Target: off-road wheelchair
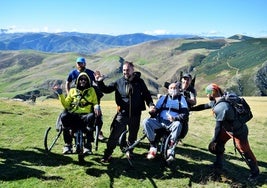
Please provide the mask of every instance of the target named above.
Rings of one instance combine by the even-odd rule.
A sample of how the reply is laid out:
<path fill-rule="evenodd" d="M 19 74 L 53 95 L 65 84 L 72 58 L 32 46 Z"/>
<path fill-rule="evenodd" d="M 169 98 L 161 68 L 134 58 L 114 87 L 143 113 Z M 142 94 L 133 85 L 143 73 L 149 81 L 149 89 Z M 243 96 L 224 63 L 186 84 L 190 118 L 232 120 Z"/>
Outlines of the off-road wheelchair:
<path fill-rule="evenodd" d="M 94 141 L 95 151 L 99 150 L 98 149 L 99 126 L 96 124 L 94 124 L 93 129 L 83 128 L 78 128 L 75 130 L 69 130 L 69 132 L 71 136 L 74 141 L 74 147 L 73 145 L 74 150 L 73 154 L 77 154 L 79 163 L 83 163 L 84 162 L 84 158 L 86 154 L 84 152 L 84 146 L 86 142 L 87 136 L 87 134 L 91 131 L 93 131 L 94 136 Z M 55 146 L 63 131 L 63 126 L 61 120 L 61 114 L 57 117 L 55 128 L 57 133 L 51 132 L 52 127 L 48 127 L 45 132 L 44 139 L 44 147 L 47 152 L 51 152 L 52 148 Z"/>
<path fill-rule="evenodd" d="M 171 136 L 170 131 L 164 128 L 160 128 L 160 129 L 155 130 L 155 140 L 157 144 L 157 149 L 158 153 L 162 156 L 165 161 L 167 162 L 168 156 L 168 150 L 171 149 L 175 149 L 175 148 L 178 143 L 179 139 L 177 139 L 177 142 L 172 145 L 174 146 L 170 146 L 170 140 Z M 130 151 L 135 148 L 138 144 L 146 138 L 146 135 L 144 131 L 142 137 L 137 140 L 131 145 L 127 145 L 126 140 L 128 129 L 121 134 L 121 135 L 119 139 L 119 145 L 123 153 L 126 153 Z M 133 164 L 130 157 L 129 159 L 127 156 L 128 161 L 131 166 L 133 166 Z"/>

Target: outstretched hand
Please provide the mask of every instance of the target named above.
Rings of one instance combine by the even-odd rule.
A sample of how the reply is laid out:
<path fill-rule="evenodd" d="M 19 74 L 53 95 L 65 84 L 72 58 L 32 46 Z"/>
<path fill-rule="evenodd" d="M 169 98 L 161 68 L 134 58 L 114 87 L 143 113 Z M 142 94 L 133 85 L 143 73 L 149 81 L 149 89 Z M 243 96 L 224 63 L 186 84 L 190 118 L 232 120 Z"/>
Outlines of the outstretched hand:
<path fill-rule="evenodd" d="M 99 72 L 101 71 L 95 71 L 94 76 L 95 76 L 95 80 L 98 81 L 102 81 L 106 78 L 105 77 L 104 75 Z"/>
<path fill-rule="evenodd" d="M 52 87 L 52 89 L 53 89 L 55 93 L 59 95 L 63 93 L 62 87 L 58 84 Z"/>

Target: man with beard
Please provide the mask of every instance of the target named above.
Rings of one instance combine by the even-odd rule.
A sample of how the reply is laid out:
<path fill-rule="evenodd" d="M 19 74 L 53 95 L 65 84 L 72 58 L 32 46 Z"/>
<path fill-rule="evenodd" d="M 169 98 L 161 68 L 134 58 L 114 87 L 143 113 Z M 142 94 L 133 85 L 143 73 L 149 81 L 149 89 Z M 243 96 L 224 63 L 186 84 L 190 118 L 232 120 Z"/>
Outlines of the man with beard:
<path fill-rule="evenodd" d="M 177 142 L 180 137 L 183 130 L 184 126 L 187 126 L 188 122 L 188 118 L 189 114 L 187 102 L 184 96 L 180 93 L 178 83 L 171 83 L 168 88 L 168 94 L 160 97 L 156 104 L 155 108 L 150 110 L 151 117 L 144 119 L 143 123 L 145 132 L 150 143 L 150 149 L 147 156 L 147 159 L 153 159 L 156 157 L 157 149 L 157 145 L 155 131 L 163 128 L 169 131 L 171 136 L 169 146 L 167 153 L 167 160 L 166 158 L 167 163 L 172 162 L 175 158 L 175 149 Z"/>
<path fill-rule="evenodd" d="M 115 91 L 115 99 L 117 106 L 117 112 L 115 116 L 111 125 L 111 130 L 109 138 L 108 137 L 107 147 L 104 152 L 102 162 L 109 162 L 114 149 L 116 148 L 120 135 L 126 130 L 128 125 L 129 136 L 128 137 L 128 143 L 124 144 L 132 145 L 136 140 L 140 125 L 141 112 L 146 109 L 145 104 L 151 108 L 154 106 L 152 98 L 150 93 L 144 81 L 140 78 L 141 74 L 138 72 L 134 72 L 134 66 L 132 62 L 127 61 L 123 63 L 123 77 L 122 77 L 106 86 L 103 81 L 105 77 L 99 73 L 101 72 L 96 72 L 95 78 L 100 89 L 104 93 L 110 93 Z M 133 152 L 132 150 L 125 153 L 128 158 L 132 157 Z"/>
<path fill-rule="evenodd" d="M 230 103 L 225 101 L 223 92 L 221 88 L 216 84 L 211 84 L 206 87 L 206 93 L 210 101 L 210 103 L 198 105 L 191 108 L 191 111 L 198 111 L 211 108 L 216 120 L 214 135 L 210 143 L 208 148 L 210 152 L 216 155 L 216 159 L 213 165 L 214 169 L 222 169 L 223 165 L 223 156 L 225 149 L 225 145 L 228 140 L 232 138 L 236 149 L 237 149 L 246 162 L 250 169 L 250 174 L 248 178 L 249 181 L 255 181 L 259 175 L 259 170 L 257 161 L 250 147 L 248 139 L 248 128 L 246 124 L 241 122 L 237 116 L 239 114 L 235 112 L 234 107 Z"/>

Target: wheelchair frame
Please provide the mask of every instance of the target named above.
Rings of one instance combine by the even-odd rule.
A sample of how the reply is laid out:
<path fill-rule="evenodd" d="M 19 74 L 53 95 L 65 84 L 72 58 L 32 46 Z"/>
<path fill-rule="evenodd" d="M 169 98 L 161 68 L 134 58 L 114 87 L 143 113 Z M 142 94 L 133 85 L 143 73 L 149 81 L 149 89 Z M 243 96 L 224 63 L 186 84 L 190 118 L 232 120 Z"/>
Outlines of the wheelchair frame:
<path fill-rule="evenodd" d="M 83 148 L 85 139 L 85 135 L 81 129 L 80 128 L 71 135 L 73 139 L 74 137 L 75 143 L 76 152 L 78 155 L 78 160 L 80 163 L 84 162 L 84 158 L 85 156 L 83 152 Z M 51 127 L 48 127 L 45 132 L 44 139 L 44 147 L 47 152 L 51 152 L 52 149 L 56 143 L 63 131 L 62 124 L 60 124 L 60 127 L 57 126 L 60 122 L 60 115 L 59 115 L 56 122 L 56 127 L 58 128 L 58 133 L 53 139 L 50 145 L 48 143 L 48 136 L 51 129 Z M 95 151 L 99 150 L 98 149 L 98 142 L 99 130 L 99 126 L 97 125 L 95 125 L 94 130 L 95 134 L 94 136 L 95 138 L 94 143 L 95 147 Z"/>
<path fill-rule="evenodd" d="M 162 128 L 155 131 L 158 132 L 161 130 L 163 130 L 164 131 L 162 135 L 158 138 L 159 140 L 159 146 L 158 144 L 159 153 L 163 156 L 166 161 L 167 159 L 167 153 L 168 149 L 170 149 L 169 145 L 171 136 L 170 132 L 165 129 L 166 128 Z M 125 130 L 121 135 L 119 139 L 119 145 L 121 149 L 122 152 L 125 153 L 128 151 L 132 150 L 135 147 L 143 140 L 147 137 L 145 133 L 144 134 L 142 137 L 135 141 L 132 145 L 124 147 L 123 142 L 125 142 L 126 138 L 126 134 L 128 133 L 128 130 Z M 132 166 L 132 162 L 127 158 L 131 166 Z M 172 147 L 176 147 L 177 143 L 174 143 L 176 144 Z"/>

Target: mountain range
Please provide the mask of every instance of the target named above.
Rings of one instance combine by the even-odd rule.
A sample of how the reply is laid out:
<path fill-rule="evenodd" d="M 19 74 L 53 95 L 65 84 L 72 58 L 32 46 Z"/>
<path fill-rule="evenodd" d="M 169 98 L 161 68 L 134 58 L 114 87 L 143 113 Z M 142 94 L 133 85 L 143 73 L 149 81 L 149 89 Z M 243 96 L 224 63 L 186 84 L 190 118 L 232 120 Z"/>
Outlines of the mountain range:
<path fill-rule="evenodd" d="M 190 35 L 158 35 L 156 36 L 139 33 L 123 35 L 113 36 L 112 35 L 94 34 L 72 32 L 52 33 L 6 33 L 4 32 L 0 34 L 0 50 L 20 50 L 29 49 L 46 52 L 52 53 L 56 52 L 60 53 L 69 52 L 74 52 L 88 54 L 92 54 L 112 47 L 127 46 L 135 45 L 140 43 L 154 40 L 158 40 L 170 38 L 191 38 L 196 36 Z"/>
<path fill-rule="evenodd" d="M 166 91 L 164 84 L 165 81 L 174 81 L 179 80 L 181 72 L 189 73 L 196 77 L 195 86 L 199 96 L 204 96 L 204 88 L 210 83 L 218 83 L 223 89 L 235 91 L 237 94 L 245 96 L 267 96 L 267 38 L 254 38 L 247 36 L 237 35 L 227 38 L 218 37 L 206 38 L 195 36 L 186 35 L 182 36 L 153 36 L 142 34 L 134 34 L 118 36 L 114 36 L 95 34 L 69 33 L 54 34 L 42 33 L 16 33 L 12 34 L 2 33 L 0 36 L 0 96 L 5 97 L 14 97 L 19 98 L 32 95 L 34 93 L 40 96 L 48 96 L 52 95 L 51 87 L 56 82 L 64 83 L 68 72 L 75 67 L 75 61 L 78 56 L 84 56 L 87 61 L 87 67 L 93 70 L 99 70 L 107 76 L 106 83 L 110 82 L 122 75 L 122 64 L 123 60 L 133 61 L 135 66 L 135 70 L 140 72 L 152 94 L 162 93 Z"/>

